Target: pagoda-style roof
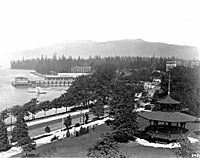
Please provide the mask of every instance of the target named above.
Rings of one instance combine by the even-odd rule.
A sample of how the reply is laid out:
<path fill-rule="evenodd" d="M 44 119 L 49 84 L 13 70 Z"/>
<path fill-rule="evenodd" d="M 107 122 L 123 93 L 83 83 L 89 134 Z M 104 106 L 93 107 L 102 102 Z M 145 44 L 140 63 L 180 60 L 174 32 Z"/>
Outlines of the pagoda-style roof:
<path fill-rule="evenodd" d="M 176 100 L 171 98 L 170 95 L 167 95 L 167 97 L 161 100 L 157 101 L 157 103 L 164 104 L 179 104 L 182 103 Z"/>
<path fill-rule="evenodd" d="M 157 111 L 153 111 L 151 112 L 143 112 L 139 115 L 142 117 L 148 120 L 158 121 L 163 122 L 194 122 L 197 118 L 193 116 L 179 112 L 167 112 Z"/>

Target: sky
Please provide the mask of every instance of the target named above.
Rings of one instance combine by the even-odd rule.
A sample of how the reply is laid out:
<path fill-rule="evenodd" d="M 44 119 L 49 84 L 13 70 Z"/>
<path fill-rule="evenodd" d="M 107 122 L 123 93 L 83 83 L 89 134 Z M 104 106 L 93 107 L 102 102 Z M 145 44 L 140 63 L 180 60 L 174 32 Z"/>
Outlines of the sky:
<path fill-rule="evenodd" d="M 9 61 L 13 59 L 13 54 L 19 51 L 46 46 L 69 40 L 93 40 L 98 42 L 103 41 L 126 39 L 141 39 L 152 42 L 161 42 L 173 44 L 196 46 L 200 50 L 200 0 L 16 0 L 0 0 L 0 65 L 8 65 Z"/>

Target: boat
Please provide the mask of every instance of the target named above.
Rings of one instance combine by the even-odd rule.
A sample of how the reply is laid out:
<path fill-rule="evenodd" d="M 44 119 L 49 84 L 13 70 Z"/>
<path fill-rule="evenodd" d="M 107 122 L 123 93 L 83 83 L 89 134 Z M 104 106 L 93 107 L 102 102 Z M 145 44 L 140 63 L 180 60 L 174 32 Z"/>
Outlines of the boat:
<path fill-rule="evenodd" d="M 41 87 L 37 87 L 33 90 L 29 90 L 28 93 L 33 93 L 42 94 L 46 94 L 47 92 L 42 90 L 42 88 Z"/>

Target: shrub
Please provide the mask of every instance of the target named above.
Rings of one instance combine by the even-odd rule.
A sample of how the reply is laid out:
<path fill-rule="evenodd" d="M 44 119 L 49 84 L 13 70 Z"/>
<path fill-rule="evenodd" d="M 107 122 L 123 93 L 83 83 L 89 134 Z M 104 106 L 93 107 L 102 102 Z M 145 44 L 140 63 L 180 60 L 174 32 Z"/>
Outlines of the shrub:
<path fill-rule="evenodd" d="M 145 108 L 145 110 L 151 110 L 152 109 L 151 105 L 146 105 Z"/>
<path fill-rule="evenodd" d="M 109 119 L 110 120 L 106 120 L 105 122 L 107 126 L 111 125 L 113 121 Z"/>
<path fill-rule="evenodd" d="M 81 124 L 77 123 L 76 122 L 75 127 L 79 127 L 80 125 Z"/>
<path fill-rule="evenodd" d="M 119 134 L 121 133 L 117 133 L 113 135 L 113 137 L 115 140 L 116 141 L 122 143 L 127 143 L 129 140 L 131 138 L 125 135 Z"/>
<path fill-rule="evenodd" d="M 51 141 L 58 140 L 58 136 L 55 135 L 51 140 Z"/>
<path fill-rule="evenodd" d="M 66 137 L 70 137 L 70 134 L 69 129 L 66 134 Z"/>
<path fill-rule="evenodd" d="M 76 137 L 79 137 L 80 135 L 79 131 L 76 131 Z"/>
<path fill-rule="evenodd" d="M 47 133 L 51 132 L 50 127 L 48 126 L 45 127 L 45 132 Z"/>
<path fill-rule="evenodd" d="M 89 126 L 87 126 L 86 131 L 86 133 L 89 133 L 90 129 L 89 130 Z"/>

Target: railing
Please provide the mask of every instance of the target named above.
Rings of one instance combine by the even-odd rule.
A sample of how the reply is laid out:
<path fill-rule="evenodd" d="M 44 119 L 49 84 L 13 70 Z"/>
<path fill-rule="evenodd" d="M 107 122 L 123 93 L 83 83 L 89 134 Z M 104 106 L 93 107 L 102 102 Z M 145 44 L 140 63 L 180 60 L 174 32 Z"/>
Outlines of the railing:
<path fill-rule="evenodd" d="M 149 130 L 148 129 L 147 134 L 154 138 L 157 138 L 171 140 L 176 140 L 185 138 L 189 133 L 189 131 L 188 131 L 184 133 L 171 134 L 169 133 L 164 133 L 157 131 Z"/>

